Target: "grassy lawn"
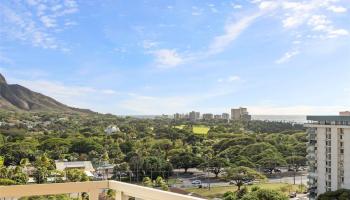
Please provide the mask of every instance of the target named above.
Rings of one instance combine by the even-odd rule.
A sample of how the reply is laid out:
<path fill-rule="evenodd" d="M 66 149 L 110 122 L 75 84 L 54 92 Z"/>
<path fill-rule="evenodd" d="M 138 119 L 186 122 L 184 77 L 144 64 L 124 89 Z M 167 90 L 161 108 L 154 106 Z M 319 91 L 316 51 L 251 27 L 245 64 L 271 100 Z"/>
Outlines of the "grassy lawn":
<path fill-rule="evenodd" d="M 203 188 L 199 189 L 200 188 L 194 188 L 186 189 L 186 191 L 195 193 L 208 198 L 222 197 L 222 196 L 225 192 L 232 191 L 236 191 L 238 187 L 232 186 L 224 186 L 222 187 L 212 187 L 209 191 L 207 188 Z M 259 183 L 261 184 L 256 184 L 251 186 L 247 186 L 249 190 L 252 186 L 258 186 L 261 188 L 267 189 L 276 190 L 283 192 L 288 195 L 290 191 L 291 192 L 295 192 L 296 191 L 300 193 L 305 190 L 305 186 L 304 186 L 302 191 L 300 189 L 300 185 L 295 185 L 283 183 Z"/>
<path fill-rule="evenodd" d="M 175 126 L 175 128 L 182 130 L 186 125 L 177 125 L 179 126 Z"/>
<path fill-rule="evenodd" d="M 196 125 L 194 126 L 193 127 L 193 132 L 194 134 L 207 135 L 210 128 L 206 126 Z"/>

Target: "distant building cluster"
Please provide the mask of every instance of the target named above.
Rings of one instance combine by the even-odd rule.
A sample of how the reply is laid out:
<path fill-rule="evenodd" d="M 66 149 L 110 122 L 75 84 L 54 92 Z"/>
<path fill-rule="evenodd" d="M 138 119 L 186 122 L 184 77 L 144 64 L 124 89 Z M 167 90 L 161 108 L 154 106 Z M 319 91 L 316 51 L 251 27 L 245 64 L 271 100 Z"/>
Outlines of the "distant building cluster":
<path fill-rule="evenodd" d="M 231 111 L 231 115 L 228 113 L 217 114 L 209 113 L 205 113 L 201 114 L 200 112 L 194 111 L 185 114 L 179 113 L 175 113 L 174 115 L 174 119 L 177 120 L 185 120 L 196 121 L 201 120 L 205 121 L 218 120 L 227 120 L 225 121 L 234 120 L 251 120 L 251 115 L 249 115 L 247 108 L 243 108 L 242 107 L 238 108 L 232 108 Z"/>

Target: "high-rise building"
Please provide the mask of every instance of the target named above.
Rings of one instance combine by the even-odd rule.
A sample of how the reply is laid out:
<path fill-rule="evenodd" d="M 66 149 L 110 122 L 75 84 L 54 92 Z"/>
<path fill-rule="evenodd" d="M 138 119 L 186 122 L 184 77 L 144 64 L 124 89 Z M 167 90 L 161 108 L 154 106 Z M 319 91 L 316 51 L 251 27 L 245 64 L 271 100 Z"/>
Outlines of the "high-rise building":
<path fill-rule="evenodd" d="M 342 111 L 344 112 L 340 112 L 340 116 L 350 116 L 350 111 Z"/>
<path fill-rule="evenodd" d="M 212 113 L 206 113 L 202 115 L 203 120 L 212 120 L 214 118 Z"/>
<path fill-rule="evenodd" d="M 308 169 L 308 182 L 310 190 L 310 199 L 316 199 L 317 195 L 321 194 L 328 191 L 334 191 L 343 188 L 350 189 L 350 115 L 341 115 L 337 116 L 307 116 L 308 123 L 304 124 L 308 129 L 308 140 L 307 156 L 309 168 Z"/>
<path fill-rule="evenodd" d="M 196 121 L 200 119 L 200 112 L 193 111 L 189 113 L 189 119 L 192 121 Z"/>
<path fill-rule="evenodd" d="M 222 115 L 216 114 L 218 115 L 214 115 L 214 119 L 222 119 Z"/>
<path fill-rule="evenodd" d="M 231 109 L 231 119 L 234 120 L 251 120 L 251 114 L 250 116 L 247 110 L 247 108 L 243 108 L 242 107 L 235 109 Z"/>
<path fill-rule="evenodd" d="M 177 120 L 179 120 L 185 118 L 184 114 L 176 113 L 174 115 L 174 119 Z"/>
<path fill-rule="evenodd" d="M 222 113 L 222 119 L 229 120 L 230 118 L 230 117 L 229 113 Z"/>

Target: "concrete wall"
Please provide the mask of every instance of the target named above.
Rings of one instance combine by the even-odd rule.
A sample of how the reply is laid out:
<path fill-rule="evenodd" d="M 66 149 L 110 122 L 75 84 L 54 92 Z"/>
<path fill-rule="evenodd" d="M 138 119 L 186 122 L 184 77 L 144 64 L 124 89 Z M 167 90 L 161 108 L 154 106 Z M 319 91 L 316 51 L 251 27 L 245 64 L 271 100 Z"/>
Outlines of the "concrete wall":
<path fill-rule="evenodd" d="M 343 137 L 344 143 L 344 188 L 350 189 L 350 128 L 346 128 L 348 129 L 344 129 L 344 139 Z"/>
<path fill-rule="evenodd" d="M 332 191 L 334 191 L 338 189 L 338 161 L 339 163 L 338 156 L 338 152 L 339 154 L 338 147 L 339 137 L 338 128 L 336 127 L 332 127 L 331 130 L 331 171 L 331 187 Z"/>
<path fill-rule="evenodd" d="M 115 181 L 92 181 L 88 182 L 72 182 L 66 183 L 44 184 L 21 185 L 11 186 L 0 186 L 0 198 L 13 198 L 29 196 L 43 195 L 66 194 L 80 192 L 88 192 L 90 200 L 98 200 L 99 194 L 101 189 L 106 189 L 108 188 L 116 191 L 116 200 L 127 200 L 131 197 L 135 197 L 137 200 L 141 199 L 146 200 L 202 200 L 204 199 L 179 194 L 160 190 L 126 183 Z"/>
<path fill-rule="evenodd" d="M 322 127 L 323 128 L 317 128 L 316 132 L 317 136 L 317 159 L 316 157 L 317 163 L 317 176 L 318 174 L 317 181 L 317 188 L 318 194 L 322 194 L 322 193 L 326 192 L 326 176 L 325 178 L 326 170 L 326 161 L 325 163 L 326 157 L 326 151 L 325 147 L 326 141 L 326 128 Z"/>

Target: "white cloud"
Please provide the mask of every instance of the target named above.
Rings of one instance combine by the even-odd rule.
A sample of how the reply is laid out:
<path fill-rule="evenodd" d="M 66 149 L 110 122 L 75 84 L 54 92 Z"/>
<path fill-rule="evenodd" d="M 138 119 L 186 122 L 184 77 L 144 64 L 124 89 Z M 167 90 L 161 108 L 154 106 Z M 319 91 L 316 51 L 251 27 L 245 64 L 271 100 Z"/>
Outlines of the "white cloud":
<path fill-rule="evenodd" d="M 107 90 L 102 90 L 102 93 L 105 94 L 112 95 L 113 94 L 117 94 L 117 92 L 113 90 L 109 89 L 105 89 Z"/>
<path fill-rule="evenodd" d="M 41 16 L 40 19 L 45 26 L 45 27 L 49 28 L 56 27 L 56 20 L 52 18 L 51 18 L 48 16 Z"/>
<path fill-rule="evenodd" d="M 313 30 L 325 33 L 327 38 L 336 38 L 336 37 L 349 35 L 349 31 L 348 31 L 344 29 L 338 29 L 333 26 L 331 21 L 329 20 L 327 16 L 323 15 L 313 15 L 308 21 L 308 25 L 312 27 Z"/>
<path fill-rule="evenodd" d="M 293 51 L 286 52 L 282 57 L 275 61 L 276 64 L 282 64 L 290 61 L 291 58 L 299 54 L 300 52 L 297 50 L 291 50 Z"/>
<path fill-rule="evenodd" d="M 265 11 L 268 16 L 276 18 L 280 20 L 284 29 L 291 32 L 295 37 L 293 40 L 298 42 L 293 42 L 293 49 L 300 49 L 300 45 L 301 45 L 308 40 L 316 40 L 337 38 L 350 35 L 350 31 L 345 28 L 337 27 L 333 21 L 335 17 L 334 14 L 347 12 L 347 9 L 338 4 L 347 2 L 342 0 L 310 0 L 306 1 L 286 0 L 271 1 L 257 0 L 253 0 L 252 3 L 257 5 L 261 11 Z M 293 57 L 301 52 L 293 50 L 284 54 L 281 58 L 275 62 L 278 64 L 287 62 Z M 328 11 L 334 12 L 332 14 Z"/>
<path fill-rule="evenodd" d="M 160 49 L 151 52 L 155 57 L 155 61 L 157 66 L 161 68 L 168 68 L 175 67 L 183 63 L 184 61 L 184 59 L 173 49 Z"/>
<path fill-rule="evenodd" d="M 278 1 L 256 1 L 253 3 L 258 4 L 258 7 L 262 10 L 267 10 L 274 11 L 274 15 L 282 19 L 283 28 L 296 30 L 301 27 L 303 32 L 312 37 L 308 38 L 336 38 L 336 37 L 348 35 L 347 29 L 342 28 L 338 28 L 333 25 L 332 16 L 325 11 L 329 10 L 336 13 L 340 13 L 347 12 L 347 9 L 337 4 L 343 1 L 338 0 L 317 0 L 301 1 L 283 0 Z"/>
<path fill-rule="evenodd" d="M 33 90 L 58 99 L 62 99 L 81 96 L 97 92 L 97 90 L 91 87 L 79 86 L 66 85 L 62 83 L 44 80 L 37 80 L 33 81 L 23 80 L 16 80 L 16 82 Z"/>
<path fill-rule="evenodd" d="M 279 6 L 279 2 L 277 1 L 261 1 L 263 2 L 259 2 L 259 8 L 262 10 L 271 10 L 275 9 Z"/>
<path fill-rule="evenodd" d="M 143 114 L 147 115 L 154 114 L 175 113 L 184 110 L 189 110 L 190 108 L 190 104 L 192 103 L 191 99 L 184 97 L 186 96 L 180 97 L 156 97 L 150 96 L 134 95 L 133 97 L 118 104 L 119 108 L 119 109 L 128 110 L 125 112 L 136 114 Z"/>
<path fill-rule="evenodd" d="M 347 9 L 341 6 L 331 6 L 327 8 L 329 9 L 328 10 L 332 11 L 336 13 L 342 13 L 347 12 Z"/>
<path fill-rule="evenodd" d="M 143 48 L 146 49 L 150 49 L 154 48 L 158 46 L 158 42 L 156 42 L 149 40 L 144 40 L 142 44 Z"/>
<path fill-rule="evenodd" d="M 215 37 L 214 39 L 209 46 L 208 53 L 209 54 L 216 54 L 221 52 L 226 48 L 247 28 L 260 16 L 260 12 L 256 14 L 244 17 L 237 21 L 227 23 L 225 27 L 225 33 L 221 35 Z"/>
<path fill-rule="evenodd" d="M 32 90 L 43 94 L 44 95 L 54 98 L 58 101 L 70 106 L 85 108 L 90 108 L 97 111 L 103 111 L 108 112 L 108 109 L 104 108 L 98 103 L 103 101 L 107 98 L 112 98 L 120 94 L 115 91 L 110 89 L 98 89 L 90 86 L 72 85 L 54 81 L 44 79 L 34 80 L 30 80 L 16 79 L 9 77 L 9 81 L 14 83 L 19 84 Z"/>
<path fill-rule="evenodd" d="M 63 44 L 63 42 L 55 36 L 58 30 L 62 31 L 62 28 L 72 25 L 74 22 L 67 19 L 67 16 L 78 11 L 78 4 L 73 0 L 42 1 L 40 0 L 27 0 L 26 3 L 21 4 L 17 3 L 10 4 L 0 3 L 0 14 L 1 32 L 8 38 L 17 40 L 31 44 L 34 46 L 49 49 L 68 49 Z"/>
<path fill-rule="evenodd" d="M 232 8 L 237 9 L 242 9 L 243 7 L 243 6 L 239 4 L 231 3 Z"/>
<path fill-rule="evenodd" d="M 262 16 L 269 17 L 274 17 L 281 20 L 281 23 L 283 27 L 294 35 L 293 49 L 301 49 L 300 46 L 308 39 L 326 39 L 337 38 L 341 36 L 348 36 L 350 33 L 347 29 L 335 26 L 332 20 L 332 16 L 328 16 L 327 10 L 331 10 L 334 12 L 346 12 L 347 10 L 336 4 L 342 1 L 338 0 L 311 0 L 307 1 L 285 0 L 272 1 L 256 0 L 250 1 L 258 6 L 259 11 L 254 14 L 246 15 L 236 20 L 229 20 L 225 25 L 223 34 L 215 36 L 209 44 L 206 50 L 188 53 L 188 52 L 179 53 L 173 50 L 162 49 L 155 53 L 152 54 L 156 56 L 156 63 L 166 66 L 174 67 L 187 62 L 200 59 L 223 52 L 227 48 L 250 26 L 259 18 Z M 284 54 L 281 58 L 275 61 L 279 64 L 287 62 L 293 57 L 301 52 L 294 50 Z M 202 10 L 197 7 L 192 7 L 192 11 L 196 12 Z M 240 5 L 230 4 L 235 8 L 240 8 Z M 149 45 L 144 45 L 145 49 L 150 48 Z M 216 5 L 209 4 L 208 6 L 212 8 Z M 195 15 L 200 13 L 194 13 Z"/>
<path fill-rule="evenodd" d="M 226 78 L 220 78 L 219 77 L 218 82 L 222 83 L 226 82 L 227 83 L 235 82 L 241 80 L 241 79 L 240 77 L 236 75 L 231 75 L 233 76 L 230 76 Z"/>
<path fill-rule="evenodd" d="M 190 61 L 201 59 L 208 56 L 220 53 L 226 49 L 232 42 L 236 40 L 241 33 L 253 23 L 255 19 L 259 17 L 262 13 L 257 13 L 257 14 L 246 16 L 242 18 L 237 21 L 232 21 L 228 22 L 225 26 L 225 30 L 224 34 L 214 37 L 208 47 L 206 51 L 179 53 L 173 49 L 160 49 L 150 50 L 158 46 L 158 43 L 147 40 L 143 41 L 143 46 L 146 51 L 146 53 L 151 54 L 155 56 L 155 62 L 157 65 L 157 67 L 164 68 L 170 68 L 175 67 Z M 198 10 L 197 6 L 192 8 L 193 9 Z"/>

